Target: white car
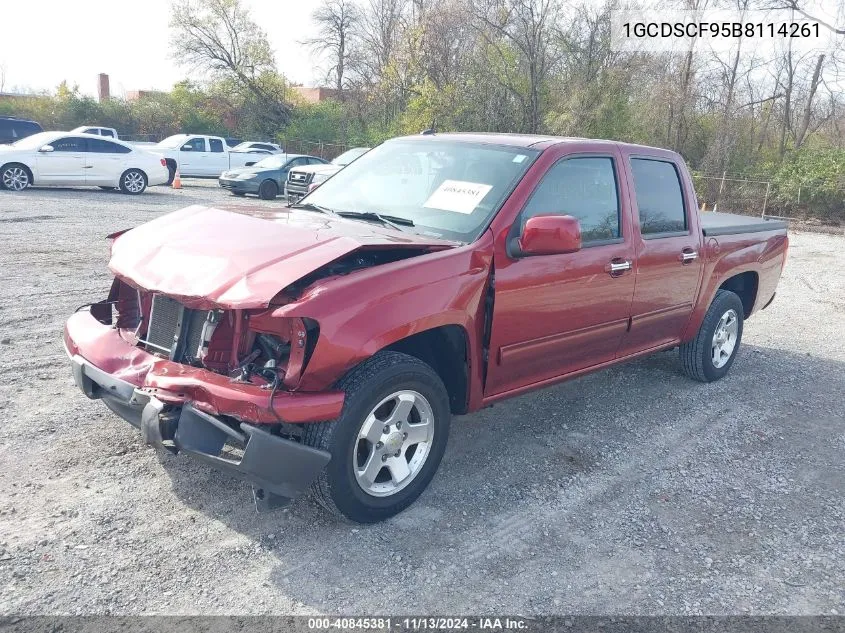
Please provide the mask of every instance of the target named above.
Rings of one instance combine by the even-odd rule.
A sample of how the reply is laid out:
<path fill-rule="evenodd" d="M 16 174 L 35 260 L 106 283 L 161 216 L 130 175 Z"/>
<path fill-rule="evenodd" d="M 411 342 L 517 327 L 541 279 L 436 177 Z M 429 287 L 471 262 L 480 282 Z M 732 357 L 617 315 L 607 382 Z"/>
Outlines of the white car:
<path fill-rule="evenodd" d="M 254 152 L 272 154 L 280 154 L 284 152 L 278 144 L 265 142 L 243 142 L 233 147 L 231 151 L 236 152 Z"/>
<path fill-rule="evenodd" d="M 122 141 L 107 139 L 99 136 L 66 132 L 43 132 L 25 138 L 13 144 L 0 146 L 0 188 L 20 191 L 31 185 L 98 186 L 104 189 L 118 188 L 126 194 L 140 194 L 149 186 L 167 184 L 169 175 L 165 160 L 162 156 L 133 146 Z"/>
<path fill-rule="evenodd" d="M 70 131 L 73 133 L 80 133 L 108 137 L 115 139 L 119 138 L 118 134 L 115 128 L 102 127 L 96 126 L 80 126 Z"/>

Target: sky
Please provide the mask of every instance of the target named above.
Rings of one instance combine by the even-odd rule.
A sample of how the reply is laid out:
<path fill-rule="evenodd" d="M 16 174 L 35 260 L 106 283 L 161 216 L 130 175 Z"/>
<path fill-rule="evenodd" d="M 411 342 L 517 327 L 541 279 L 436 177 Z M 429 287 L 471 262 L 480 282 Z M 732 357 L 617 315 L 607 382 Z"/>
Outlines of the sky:
<path fill-rule="evenodd" d="M 52 90 L 63 80 L 77 85 L 83 94 L 96 96 L 98 72 L 110 75 L 111 95 L 120 97 L 127 91 L 142 89 L 167 89 L 188 75 L 189 69 L 179 67 L 169 56 L 169 28 L 171 0 L 75 0 L 26 0 L 14 3 L 15 28 L 0 28 L 0 75 L 5 74 L 3 92 L 20 92 Z M 275 51 L 278 67 L 290 80 L 312 86 L 322 77 L 309 50 L 299 42 L 314 35 L 310 16 L 320 0 L 242 0 L 266 32 Z M 1 5 L 12 0 L 0 0 Z"/>

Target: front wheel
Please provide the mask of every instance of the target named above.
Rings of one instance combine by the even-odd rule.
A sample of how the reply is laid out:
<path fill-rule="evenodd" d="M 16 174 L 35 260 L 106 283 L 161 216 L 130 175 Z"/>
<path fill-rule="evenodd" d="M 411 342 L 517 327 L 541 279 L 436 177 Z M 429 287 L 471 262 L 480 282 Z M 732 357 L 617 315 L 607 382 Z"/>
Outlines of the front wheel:
<path fill-rule="evenodd" d="M 703 320 L 696 337 L 679 348 L 682 370 L 688 377 L 701 382 L 712 382 L 721 378 L 727 374 L 735 359 L 740 346 L 743 330 L 743 319 L 744 311 L 742 302 L 738 295 L 728 290 L 718 290 Z"/>
<path fill-rule="evenodd" d="M 141 170 L 135 169 L 129 169 L 121 176 L 120 183 L 120 189 L 123 193 L 128 194 L 135 195 L 143 193 L 147 186 L 147 179 L 145 174 Z"/>
<path fill-rule="evenodd" d="M 4 166 L 0 172 L 0 187 L 13 191 L 21 191 L 29 186 L 32 180 L 30 172 L 24 165 L 13 163 Z"/>
<path fill-rule="evenodd" d="M 259 190 L 259 196 L 261 199 L 268 200 L 275 199 L 279 192 L 279 187 L 274 181 L 270 180 L 266 180 L 261 183 Z"/>
<path fill-rule="evenodd" d="M 411 356 L 383 350 L 354 369 L 337 384 L 347 394 L 341 417 L 337 421 L 304 425 L 304 443 L 331 452 L 331 460 L 314 484 L 316 500 L 332 513 L 362 523 L 378 522 L 395 515 L 413 503 L 431 481 L 440 463 L 447 443 L 450 421 L 448 393 L 440 378 L 430 366 Z"/>

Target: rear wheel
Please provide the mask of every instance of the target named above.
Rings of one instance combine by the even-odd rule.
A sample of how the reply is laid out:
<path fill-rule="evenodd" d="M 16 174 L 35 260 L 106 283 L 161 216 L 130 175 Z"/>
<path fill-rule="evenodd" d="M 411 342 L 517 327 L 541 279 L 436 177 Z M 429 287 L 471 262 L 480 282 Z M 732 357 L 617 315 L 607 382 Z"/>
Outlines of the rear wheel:
<path fill-rule="evenodd" d="M 279 192 L 279 187 L 274 181 L 270 180 L 266 180 L 262 182 L 259 188 L 259 196 L 261 199 L 268 200 L 275 199 Z"/>
<path fill-rule="evenodd" d="M 21 191 L 29 186 L 32 182 L 32 175 L 28 168 L 24 165 L 17 163 L 11 163 L 3 166 L 0 170 L 0 187 L 13 191 Z"/>
<path fill-rule="evenodd" d="M 147 179 L 145 174 L 140 170 L 132 168 L 126 171 L 120 178 L 120 190 L 124 193 L 134 195 L 143 193 L 147 186 Z"/>
<path fill-rule="evenodd" d="M 331 452 L 332 459 L 314 484 L 314 493 L 319 503 L 331 512 L 357 522 L 368 523 L 384 520 L 407 508 L 425 489 L 435 474 L 446 447 L 450 421 L 449 401 L 445 386 L 430 366 L 411 356 L 395 352 L 380 352 L 348 373 L 337 385 L 347 394 L 343 410 L 337 421 L 304 425 L 304 443 Z"/>
<path fill-rule="evenodd" d="M 743 330 L 743 305 L 739 296 L 729 290 L 718 290 L 703 320 L 696 337 L 679 348 L 682 370 L 689 377 L 702 382 L 711 382 L 719 379 L 728 373 L 735 359 L 740 346 Z"/>

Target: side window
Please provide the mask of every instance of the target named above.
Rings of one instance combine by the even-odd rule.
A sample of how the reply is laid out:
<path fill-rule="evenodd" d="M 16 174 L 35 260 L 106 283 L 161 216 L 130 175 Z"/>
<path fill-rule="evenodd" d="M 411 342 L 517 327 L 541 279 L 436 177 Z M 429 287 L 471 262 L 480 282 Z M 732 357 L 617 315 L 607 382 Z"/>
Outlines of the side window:
<path fill-rule="evenodd" d="M 522 212 L 521 219 L 522 227 L 528 218 L 539 215 L 571 215 L 580 221 L 583 244 L 617 238 L 621 236 L 619 201 L 613 159 L 606 157 L 584 157 L 564 159 L 555 164 L 545 175 Z"/>
<path fill-rule="evenodd" d="M 122 154 L 131 152 L 131 149 L 122 145 L 99 139 L 88 139 L 88 151 L 94 153 L 117 154 Z"/>
<path fill-rule="evenodd" d="M 646 236 L 667 233 L 686 232 L 688 227 L 681 184 L 677 170 L 673 163 L 659 160 L 632 158 L 631 163 L 636 200 L 639 213 L 641 235 Z"/>
<path fill-rule="evenodd" d="M 212 139 L 209 139 L 210 151 L 216 153 L 221 153 L 224 151 L 223 144 L 222 140 L 218 139 Z"/>
<path fill-rule="evenodd" d="M 101 132 L 102 136 L 110 137 L 112 138 L 114 137 L 114 133 L 110 130 L 106 129 L 102 129 Z"/>
<path fill-rule="evenodd" d="M 50 143 L 56 152 L 86 152 L 86 139 L 74 137 L 64 137 L 56 140 Z"/>
<path fill-rule="evenodd" d="M 308 164 L 315 165 L 325 164 L 325 161 L 321 159 L 312 157 L 308 159 Z"/>
<path fill-rule="evenodd" d="M 181 151 L 205 152 L 205 138 L 193 138 L 188 141 L 181 147 Z"/>
<path fill-rule="evenodd" d="M 287 165 L 288 169 L 295 168 L 301 166 L 308 165 L 308 159 L 302 157 L 298 157 L 290 161 Z"/>

